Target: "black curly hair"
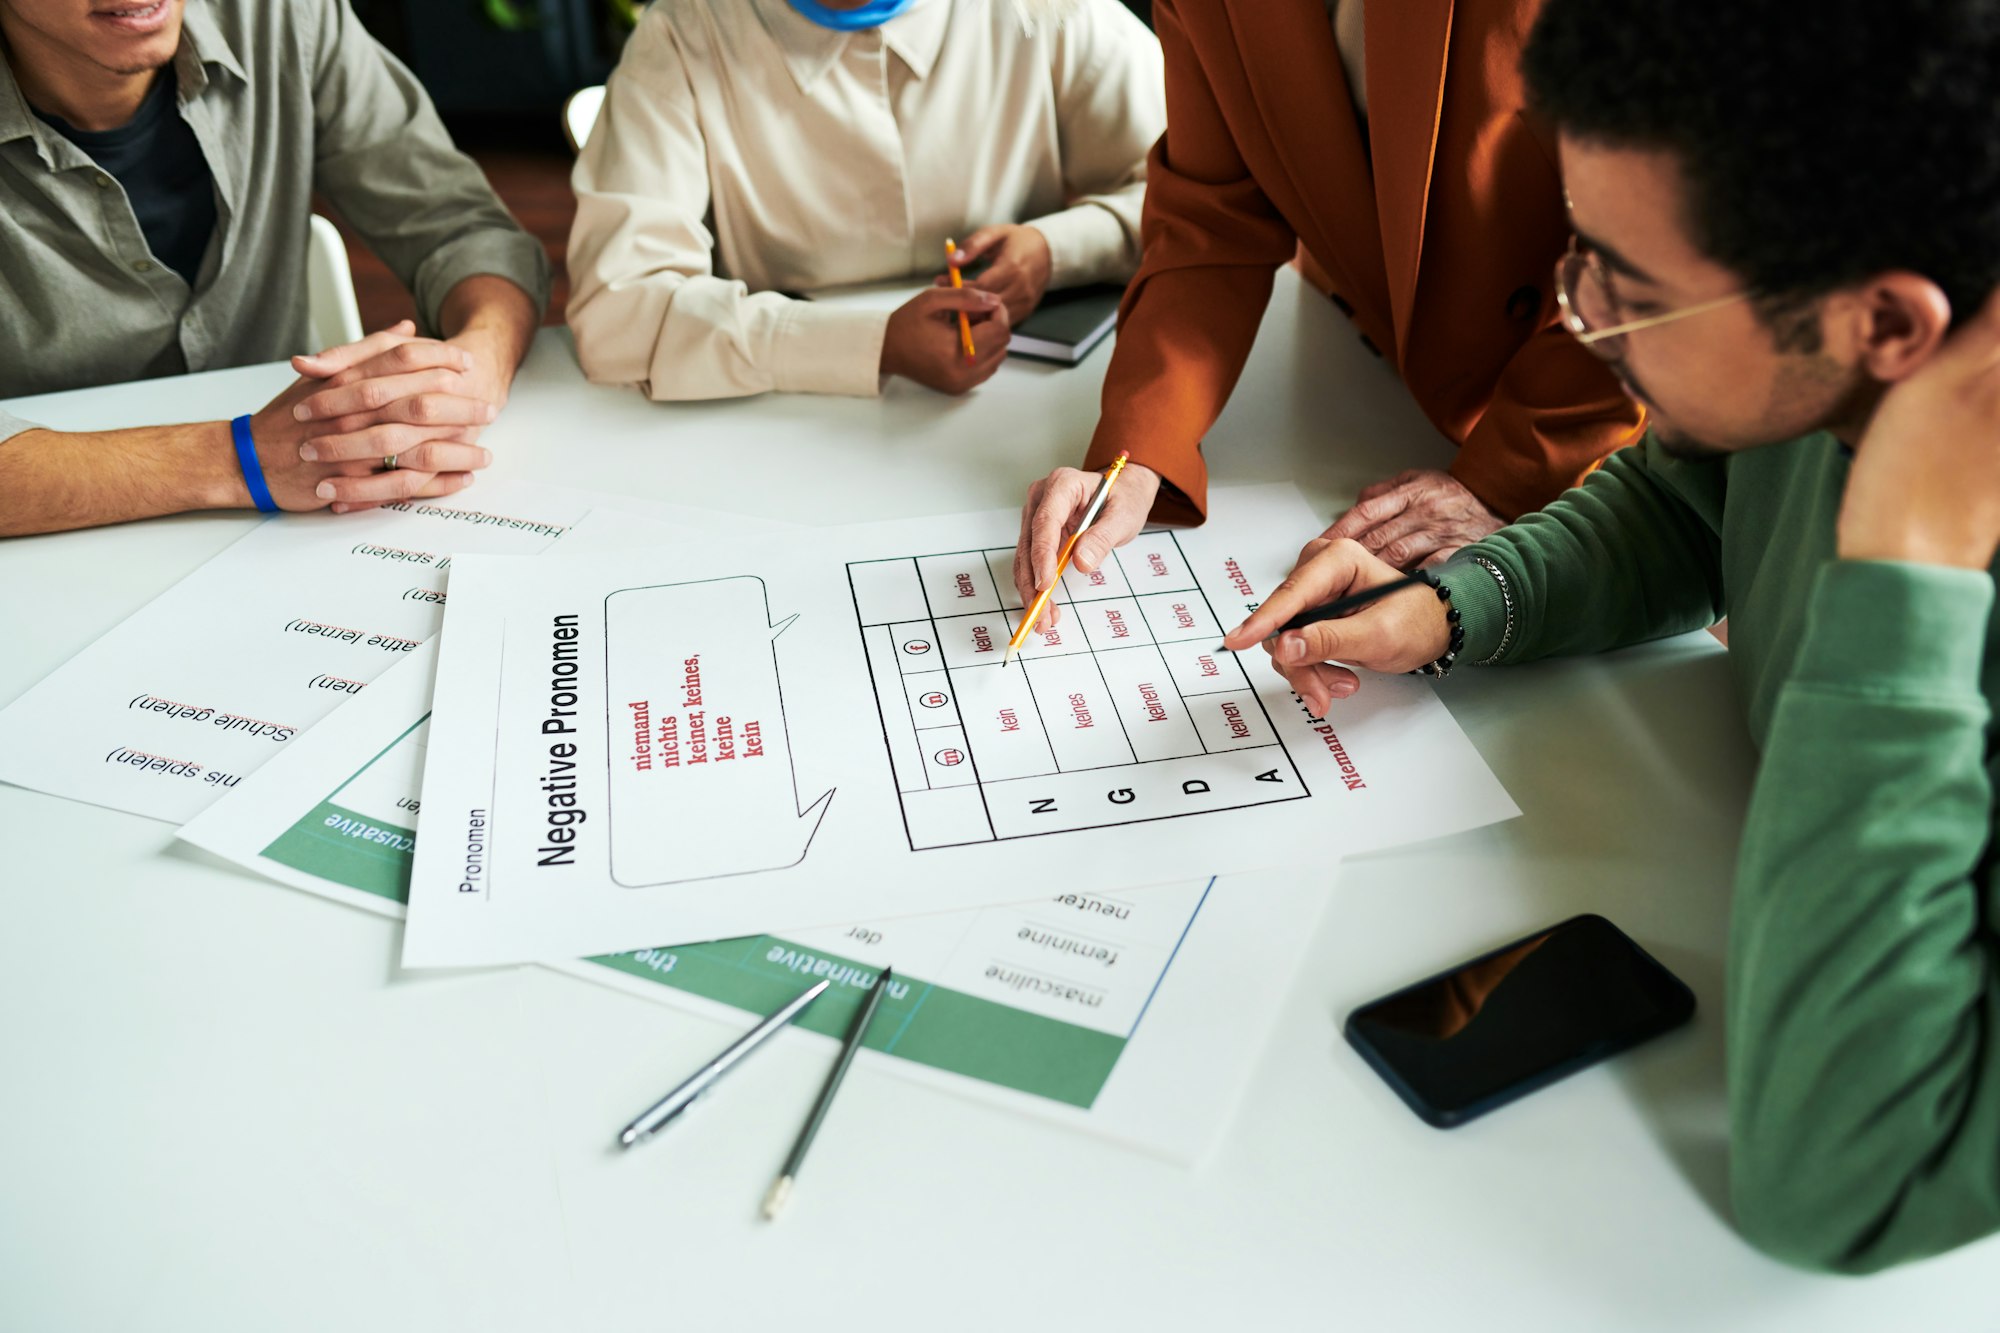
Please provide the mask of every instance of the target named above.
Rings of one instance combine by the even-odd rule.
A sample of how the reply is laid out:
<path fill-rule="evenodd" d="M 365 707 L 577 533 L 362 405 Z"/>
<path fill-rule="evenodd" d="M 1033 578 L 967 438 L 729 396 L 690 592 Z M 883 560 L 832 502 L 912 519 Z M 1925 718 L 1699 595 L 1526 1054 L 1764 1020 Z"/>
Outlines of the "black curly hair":
<path fill-rule="evenodd" d="M 1957 320 L 1973 314 L 2000 283 L 2000 0 L 1547 0 L 1522 58 L 1532 103 L 1560 129 L 1582 140 L 1615 146 L 1665 149 L 1677 155 L 1688 183 L 1690 223 L 1697 245 L 1762 296 L 1767 315 L 1881 272 L 1900 269 L 1923 274 L 1945 291 Z"/>

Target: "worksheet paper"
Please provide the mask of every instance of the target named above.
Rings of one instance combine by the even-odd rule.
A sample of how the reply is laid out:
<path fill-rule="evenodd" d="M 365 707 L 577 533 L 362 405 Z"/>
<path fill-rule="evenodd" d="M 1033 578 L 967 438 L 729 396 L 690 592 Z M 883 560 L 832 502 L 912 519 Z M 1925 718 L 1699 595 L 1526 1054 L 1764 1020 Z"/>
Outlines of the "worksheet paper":
<path fill-rule="evenodd" d="M 0 711 L 0 780 L 70 798 L 180 823 L 196 814 L 437 631 L 444 613 L 446 573 L 461 554 L 539 553 L 584 527 L 672 540 L 685 524 L 700 532 L 712 528 L 701 512 L 654 505 L 641 516 L 616 508 L 621 502 L 560 487 L 487 481 L 449 500 L 397 504 L 357 514 L 285 514 L 267 519 Z"/>
<path fill-rule="evenodd" d="M 1021 609 L 1009 573 L 1019 516 L 1010 511 L 819 530 L 791 538 L 684 546 L 618 557 L 466 558 L 455 567 L 422 795 L 432 823 L 415 861 L 403 962 L 412 968 L 558 960 L 648 947 L 649 941 L 716 939 L 1013 902 L 1050 880 L 1112 892 L 1213 871 L 1329 866 L 1340 857 L 1475 827 L 1518 812 L 1423 679 L 1373 678 L 1330 719 L 1315 718 L 1255 651 L 1240 661 L 1217 643 L 1291 569 L 1301 537 L 1321 524 L 1292 487 L 1216 489 L 1208 522 L 1198 530 L 1146 533 L 1094 575 L 1073 571 L 1063 581 L 1061 622 L 1037 632 L 1011 668 L 1000 661 Z"/>
<path fill-rule="evenodd" d="M 682 946 L 649 948 L 552 965 L 567 973 L 738 1024 L 774 1009 L 816 979 L 835 983 L 796 1023 L 832 1047 L 883 965 L 896 971 L 866 1042 L 889 1069 L 919 1081 L 1109 1137 L 1185 1163 L 1199 1160 L 1223 1126 L 1284 1000 L 1333 880 L 1332 869 L 1310 876 L 1185 881 L 1128 893 L 1095 891 L 1064 873 L 1041 876 L 1042 896 L 1027 903 Z M 418 834 L 435 643 L 415 650 L 324 726 L 313 729 L 180 831 L 180 837 L 281 882 L 401 920 Z"/>

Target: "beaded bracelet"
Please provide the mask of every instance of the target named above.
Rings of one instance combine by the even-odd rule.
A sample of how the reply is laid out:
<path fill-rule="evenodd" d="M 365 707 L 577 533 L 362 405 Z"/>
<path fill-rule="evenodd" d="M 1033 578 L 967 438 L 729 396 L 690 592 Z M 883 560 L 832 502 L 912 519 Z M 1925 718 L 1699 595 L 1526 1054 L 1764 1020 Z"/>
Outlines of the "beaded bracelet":
<path fill-rule="evenodd" d="M 1451 590 L 1434 574 L 1427 570 L 1419 569 L 1413 575 L 1436 591 L 1439 600 L 1444 603 L 1449 633 L 1448 647 L 1445 653 L 1434 661 L 1412 670 L 1407 674 L 1428 676 L 1440 680 L 1448 676 L 1453 667 L 1457 655 L 1463 648 L 1465 636 L 1459 611 L 1451 605 Z"/>

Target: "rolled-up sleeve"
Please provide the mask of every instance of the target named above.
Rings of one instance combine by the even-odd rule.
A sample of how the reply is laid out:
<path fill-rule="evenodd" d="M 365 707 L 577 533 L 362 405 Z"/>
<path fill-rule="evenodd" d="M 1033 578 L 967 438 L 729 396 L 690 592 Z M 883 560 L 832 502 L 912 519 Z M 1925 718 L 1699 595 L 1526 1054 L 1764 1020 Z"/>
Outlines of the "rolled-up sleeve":
<path fill-rule="evenodd" d="M 456 149 L 420 83 L 361 27 L 346 0 L 316 0 L 318 37 L 312 74 L 315 115 L 315 183 L 413 294 L 426 332 L 437 333 L 444 299 L 459 282 L 476 275 L 496 275 L 517 285 L 543 310 L 550 294 L 550 266 L 540 244 L 514 221 L 474 162 Z"/>
<path fill-rule="evenodd" d="M 16 436 L 30 430 L 43 428 L 37 423 L 20 418 L 0 409 L 0 445 Z"/>
<path fill-rule="evenodd" d="M 1113 0 L 1092 0 L 1066 18 L 1055 44 L 1054 84 L 1067 208 L 1031 222 L 1050 241 L 1053 288 L 1103 281 L 1125 282 L 1137 270 L 1148 153 L 1166 127 L 1163 61 L 1159 41 L 1128 11 Z"/>
<path fill-rule="evenodd" d="M 639 386 L 654 400 L 712 399 L 778 391 L 870 396 L 880 392 L 879 366 L 888 313 L 818 306 L 774 292 L 751 293 L 745 283 L 714 274 L 714 236 L 703 220 L 710 204 L 706 144 L 682 58 L 663 13 L 642 19 L 609 83 L 603 110 L 573 173 L 578 206 L 569 247 L 573 291 L 567 313 L 582 367 L 592 382 Z"/>

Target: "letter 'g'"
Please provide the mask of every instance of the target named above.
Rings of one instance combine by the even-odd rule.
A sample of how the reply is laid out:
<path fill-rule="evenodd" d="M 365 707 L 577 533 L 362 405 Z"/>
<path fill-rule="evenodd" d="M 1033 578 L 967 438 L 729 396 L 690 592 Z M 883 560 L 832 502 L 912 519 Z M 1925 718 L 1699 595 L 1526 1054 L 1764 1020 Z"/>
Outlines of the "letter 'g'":
<path fill-rule="evenodd" d="M 1131 803 L 1136 799 L 1133 789 L 1127 788 L 1121 788 L 1110 791 L 1107 795 L 1111 803 L 1123 805 Z"/>

